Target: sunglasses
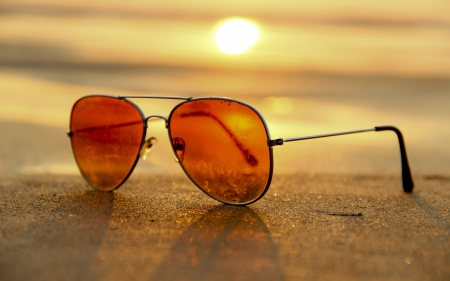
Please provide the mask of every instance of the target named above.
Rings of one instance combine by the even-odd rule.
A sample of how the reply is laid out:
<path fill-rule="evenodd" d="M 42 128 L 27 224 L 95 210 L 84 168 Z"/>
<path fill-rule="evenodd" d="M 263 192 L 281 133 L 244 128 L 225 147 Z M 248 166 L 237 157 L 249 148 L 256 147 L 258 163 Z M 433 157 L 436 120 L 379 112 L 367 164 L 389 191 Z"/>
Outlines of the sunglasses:
<path fill-rule="evenodd" d="M 193 183 L 209 196 L 223 203 L 235 205 L 244 205 L 252 203 L 263 197 L 271 183 L 273 168 L 273 155 L 272 148 L 288 142 L 375 131 L 394 131 L 398 137 L 400 148 L 403 188 L 405 192 L 411 192 L 414 186 L 408 162 L 402 134 L 397 128 L 390 126 L 382 126 L 366 129 L 309 136 L 271 139 L 264 119 L 256 109 L 246 103 L 232 99 L 209 97 L 204 98 L 151 96 L 119 96 L 91 95 L 79 99 L 72 108 L 69 132 L 73 153 L 81 174 L 92 187 L 102 191 L 111 191 L 121 186 L 130 175 L 144 151 L 154 144 L 154 138 L 146 139 L 147 121 L 153 118 L 164 119 L 170 142 L 177 161 Z M 146 116 L 130 99 L 138 98 L 165 99 L 182 100 L 171 111 L 169 117 L 157 115 Z"/>

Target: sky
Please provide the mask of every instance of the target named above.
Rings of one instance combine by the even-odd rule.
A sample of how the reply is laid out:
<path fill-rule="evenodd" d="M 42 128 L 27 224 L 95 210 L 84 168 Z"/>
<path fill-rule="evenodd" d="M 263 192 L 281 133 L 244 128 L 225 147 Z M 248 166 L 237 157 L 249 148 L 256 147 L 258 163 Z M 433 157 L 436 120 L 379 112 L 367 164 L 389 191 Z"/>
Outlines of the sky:
<path fill-rule="evenodd" d="M 450 76 L 450 1 L 378 1 L 374 2 L 356 1 L 147 1 L 45 1 L 7 0 L 2 2 L 0 24 L 0 43 L 4 49 L 0 57 L 0 62 L 15 62 L 32 61 L 44 63 L 96 63 L 149 65 L 277 72 L 306 72 L 409 76 Z M 215 44 L 214 35 L 218 23 L 229 17 L 241 17 L 249 19 L 258 24 L 261 33 L 259 41 L 246 53 L 239 55 L 228 55 L 220 51 Z"/>

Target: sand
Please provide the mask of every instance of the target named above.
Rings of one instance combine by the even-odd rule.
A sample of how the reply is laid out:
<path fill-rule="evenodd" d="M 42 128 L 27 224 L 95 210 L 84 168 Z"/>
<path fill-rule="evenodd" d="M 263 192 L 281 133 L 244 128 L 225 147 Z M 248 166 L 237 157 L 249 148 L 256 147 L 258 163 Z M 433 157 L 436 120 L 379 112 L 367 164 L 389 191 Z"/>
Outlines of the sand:
<path fill-rule="evenodd" d="M 448 280 L 450 273 L 448 265 L 450 258 L 450 215 L 448 208 L 450 201 L 450 177 L 415 177 L 417 189 L 411 194 L 402 193 L 399 177 L 335 175 L 276 175 L 271 188 L 262 200 L 247 207 L 232 207 L 215 202 L 200 191 L 183 176 L 175 175 L 138 176 L 133 178 L 116 192 L 108 193 L 94 191 L 78 176 L 31 175 L 3 176 L 0 182 L 1 233 L 0 240 L 0 280 L 201 280 L 386 280 Z"/>

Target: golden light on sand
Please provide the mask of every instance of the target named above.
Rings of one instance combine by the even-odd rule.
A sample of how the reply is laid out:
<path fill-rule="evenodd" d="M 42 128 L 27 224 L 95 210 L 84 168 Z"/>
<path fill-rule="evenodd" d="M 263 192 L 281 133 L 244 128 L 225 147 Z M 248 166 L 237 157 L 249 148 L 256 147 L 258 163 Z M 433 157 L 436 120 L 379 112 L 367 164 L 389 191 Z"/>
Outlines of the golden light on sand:
<path fill-rule="evenodd" d="M 246 19 L 238 18 L 230 18 L 221 23 L 216 31 L 215 36 L 215 40 L 218 47 L 222 52 L 229 54 L 240 54 L 246 51 L 251 47 L 258 41 L 259 37 L 259 29 L 257 25 L 253 22 Z"/>

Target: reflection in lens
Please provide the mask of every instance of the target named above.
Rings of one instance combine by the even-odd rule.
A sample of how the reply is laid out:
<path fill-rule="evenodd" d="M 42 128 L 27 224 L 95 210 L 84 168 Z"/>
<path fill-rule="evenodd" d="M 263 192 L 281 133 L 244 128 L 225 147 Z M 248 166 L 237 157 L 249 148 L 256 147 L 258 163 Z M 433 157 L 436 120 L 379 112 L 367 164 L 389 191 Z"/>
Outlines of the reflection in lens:
<path fill-rule="evenodd" d="M 122 184 L 128 176 L 137 161 L 144 134 L 143 118 L 139 110 L 132 104 L 126 101 L 111 97 L 99 96 L 89 96 L 78 101 L 74 106 L 72 111 L 70 129 L 72 133 L 71 141 L 75 158 L 81 172 L 88 182 L 96 188 L 106 191 L 113 190 Z"/>
<path fill-rule="evenodd" d="M 172 140 L 172 144 L 175 151 L 177 155 L 177 159 L 182 162 L 184 161 L 184 157 L 185 145 L 184 140 L 180 138 L 175 138 Z"/>
<path fill-rule="evenodd" d="M 202 99 L 184 103 L 175 109 L 171 115 L 169 127 L 173 148 L 186 172 L 200 188 L 213 197 L 225 202 L 241 204 L 251 202 L 263 194 L 270 178 L 270 149 L 267 143 L 268 137 L 264 123 L 256 112 L 248 106 L 234 101 L 219 99 Z"/>

